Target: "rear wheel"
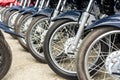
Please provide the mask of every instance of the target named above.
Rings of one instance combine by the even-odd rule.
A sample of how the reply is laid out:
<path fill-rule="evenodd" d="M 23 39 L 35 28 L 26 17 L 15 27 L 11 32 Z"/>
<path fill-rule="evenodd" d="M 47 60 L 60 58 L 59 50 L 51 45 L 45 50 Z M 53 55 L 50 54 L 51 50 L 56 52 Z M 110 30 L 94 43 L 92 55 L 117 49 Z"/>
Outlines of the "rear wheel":
<path fill-rule="evenodd" d="M 117 56 L 116 59 L 120 61 L 118 54 L 119 56 L 120 54 L 120 30 L 118 28 L 110 27 L 99 27 L 101 28 L 97 28 L 92 31 L 89 35 L 87 35 L 83 42 L 78 55 L 78 61 L 77 65 L 78 75 L 80 80 L 93 80 L 91 79 L 96 80 L 119 80 L 119 78 L 114 74 L 112 74 L 112 71 L 115 72 L 115 70 L 111 70 L 113 69 L 111 68 L 118 69 L 120 68 L 119 66 L 118 68 L 114 62 L 114 57 L 113 57 L 117 52 Z M 119 69 L 117 72 L 120 74 L 120 73 Z M 110 56 L 112 53 L 112 57 Z M 119 64 L 120 66 L 120 63 Z"/>

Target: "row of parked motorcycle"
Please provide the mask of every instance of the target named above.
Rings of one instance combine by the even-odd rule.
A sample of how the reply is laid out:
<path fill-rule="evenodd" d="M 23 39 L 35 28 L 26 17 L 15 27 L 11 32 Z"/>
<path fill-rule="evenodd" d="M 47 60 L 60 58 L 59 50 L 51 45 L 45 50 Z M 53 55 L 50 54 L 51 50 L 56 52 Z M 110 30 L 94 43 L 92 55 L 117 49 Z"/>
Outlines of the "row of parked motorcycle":
<path fill-rule="evenodd" d="M 120 8 L 120 0 L 110 0 L 112 4 L 105 0 L 16 0 L 15 2 L 6 7 L 1 7 L 0 10 L 0 19 L 1 21 L 0 26 L 1 30 L 2 31 L 6 32 L 19 41 L 20 45 L 26 50 L 29 51 L 34 58 L 41 63 L 47 63 L 54 72 L 62 77 L 66 79 L 75 80 L 119 80 L 120 78 L 120 22 L 120 16 L 119 12 Z M 10 50 L 9 46 L 5 40 L 5 39 L 4 35 L 0 31 L 0 44 L 1 48 L 0 55 L 0 79 L 2 79 L 7 73 L 10 67 L 12 58 L 11 50 Z"/>

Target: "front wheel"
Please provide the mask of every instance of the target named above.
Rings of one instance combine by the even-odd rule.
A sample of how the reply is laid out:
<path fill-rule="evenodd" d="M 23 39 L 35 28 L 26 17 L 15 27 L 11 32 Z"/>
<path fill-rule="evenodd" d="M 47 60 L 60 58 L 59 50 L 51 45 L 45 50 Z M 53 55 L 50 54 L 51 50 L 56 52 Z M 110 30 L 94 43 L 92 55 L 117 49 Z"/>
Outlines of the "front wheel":
<path fill-rule="evenodd" d="M 102 27 L 94 29 L 91 33 L 87 35 L 83 41 L 82 46 L 81 45 L 80 50 L 78 54 L 78 58 L 77 61 L 78 59 L 77 66 L 78 76 L 80 80 L 119 80 L 119 78 L 117 74 L 120 74 L 119 67 L 120 69 L 120 66 L 117 65 L 120 65 L 120 57 L 119 58 L 120 54 L 120 30 L 119 28 L 109 27 Z M 119 63 L 116 63 L 116 61 L 119 62 Z"/>
<path fill-rule="evenodd" d="M 44 38 L 48 29 L 49 25 L 49 18 L 45 16 L 38 16 L 36 19 L 35 16 L 32 22 L 29 27 L 28 32 L 27 30 L 26 41 L 27 39 L 26 43 L 27 41 L 27 46 L 33 57 L 37 60 L 41 62 L 46 63 L 46 60 L 44 56 L 43 50 L 43 46 Z"/>
<path fill-rule="evenodd" d="M 0 80 L 6 75 L 10 68 L 12 60 L 12 56 L 10 47 L 9 46 L 5 40 L 6 39 L 2 39 L 1 35 L 0 37 Z"/>
<path fill-rule="evenodd" d="M 59 75 L 65 78 L 74 80 L 74 79 L 76 80 L 77 79 L 76 66 L 75 67 L 76 63 L 76 54 L 77 52 L 72 51 L 71 48 L 71 44 L 75 43 L 74 42 L 75 36 L 77 32 L 78 28 L 78 23 L 69 19 L 61 19 L 63 20 L 59 20 L 55 22 L 54 23 L 50 28 L 47 33 L 45 38 L 44 45 L 44 51 L 45 57 L 48 63 L 48 64 L 53 71 Z"/>
<path fill-rule="evenodd" d="M 24 36 L 24 38 L 22 38 L 18 37 L 18 40 L 21 45 L 24 49 L 28 50 L 26 41 L 26 37 L 27 29 L 28 29 L 31 22 L 32 22 L 32 18 L 31 14 L 27 14 L 23 15 L 24 16 L 20 19 L 19 23 L 19 27 L 18 25 L 16 33 L 22 36 Z"/>

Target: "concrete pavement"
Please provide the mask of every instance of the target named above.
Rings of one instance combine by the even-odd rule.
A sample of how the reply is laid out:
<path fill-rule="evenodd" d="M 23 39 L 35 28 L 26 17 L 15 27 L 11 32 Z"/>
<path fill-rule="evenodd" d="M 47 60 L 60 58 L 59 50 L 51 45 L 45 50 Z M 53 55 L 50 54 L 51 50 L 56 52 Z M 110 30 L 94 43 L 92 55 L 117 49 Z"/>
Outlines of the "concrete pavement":
<path fill-rule="evenodd" d="M 47 64 L 40 63 L 33 58 L 30 53 L 24 50 L 20 45 L 18 41 L 14 39 L 9 35 L 5 33 L 4 34 L 4 35 L 8 43 L 9 44 L 12 51 L 12 54 L 13 58 L 11 67 L 9 71 L 5 77 L 4 76 L 3 80 L 66 80 L 56 74 L 51 70 Z"/>

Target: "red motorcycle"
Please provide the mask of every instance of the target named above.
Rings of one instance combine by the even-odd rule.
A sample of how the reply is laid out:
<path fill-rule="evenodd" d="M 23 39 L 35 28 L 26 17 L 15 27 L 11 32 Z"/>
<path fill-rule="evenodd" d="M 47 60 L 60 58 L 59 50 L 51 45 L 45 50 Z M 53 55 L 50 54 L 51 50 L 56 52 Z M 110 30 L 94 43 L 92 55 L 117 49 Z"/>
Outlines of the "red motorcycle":
<path fill-rule="evenodd" d="M 15 3 L 16 0 L 0 0 L 0 6 L 4 7 L 5 6 L 10 6 L 11 3 Z"/>

